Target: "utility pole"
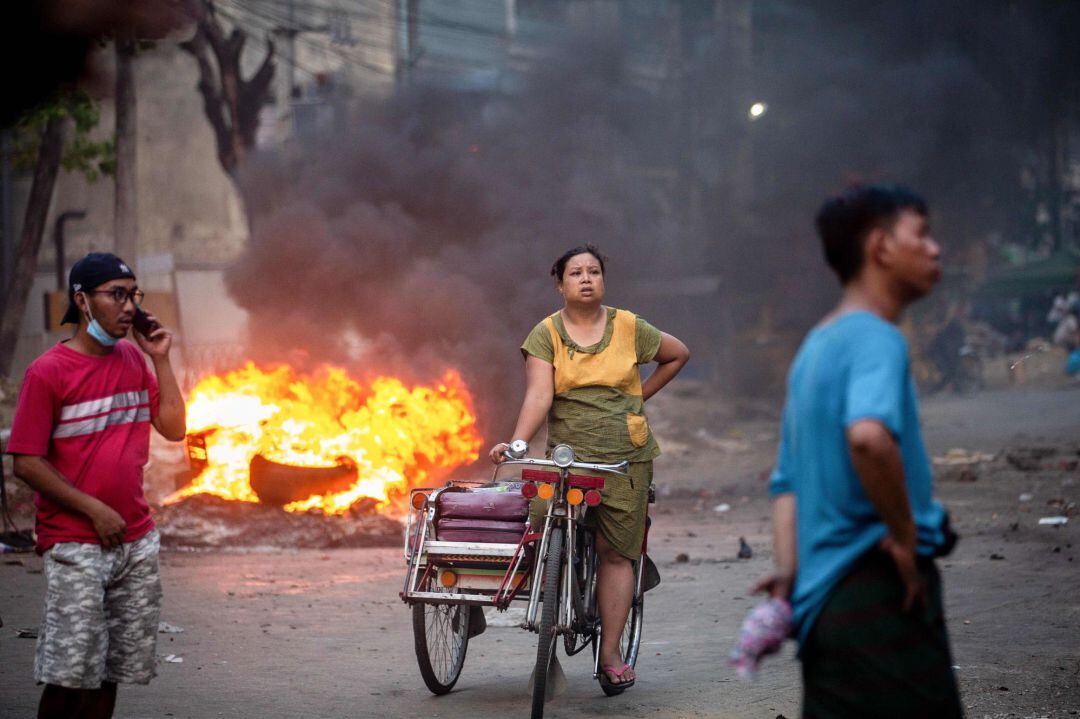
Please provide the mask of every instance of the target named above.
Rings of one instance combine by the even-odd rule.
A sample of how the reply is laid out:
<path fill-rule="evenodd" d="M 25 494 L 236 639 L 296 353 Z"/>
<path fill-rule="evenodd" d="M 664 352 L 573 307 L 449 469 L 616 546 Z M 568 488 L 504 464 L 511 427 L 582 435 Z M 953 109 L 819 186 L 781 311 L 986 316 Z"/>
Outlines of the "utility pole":
<path fill-rule="evenodd" d="M 286 25 L 273 27 L 274 34 L 284 36 L 286 41 L 285 45 L 286 65 L 286 113 L 290 127 L 290 134 L 295 135 L 297 131 L 296 122 L 296 106 L 299 94 L 296 82 L 297 47 L 297 39 L 300 34 L 310 32 L 329 34 L 332 29 L 330 25 L 325 23 L 319 26 L 304 25 L 298 22 L 295 0 L 286 0 Z"/>
<path fill-rule="evenodd" d="M 735 141 L 735 147 L 730 176 L 733 181 L 730 187 L 734 212 L 733 217 L 741 218 L 748 224 L 753 222 L 750 214 L 754 197 L 753 135 L 747 113 L 757 99 L 753 93 L 753 51 L 752 0 L 727 0 L 723 3 L 724 23 L 728 48 L 726 60 L 731 70 L 731 103 L 739 121 Z"/>
<path fill-rule="evenodd" d="M 517 0 L 504 0 L 505 14 L 505 31 L 508 36 L 513 37 L 517 32 Z"/>
<path fill-rule="evenodd" d="M 288 24 L 283 30 L 286 40 L 287 66 L 286 70 L 287 86 L 287 100 L 291 121 L 292 115 L 292 106 L 297 94 L 296 85 L 296 38 L 299 31 L 296 21 L 294 0 L 287 0 L 287 18 Z"/>
<path fill-rule="evenodd" d="M 14 266 L 15 250 L 12 164 L 11 160 L 12 142 L 10 129 L 2 129 L 0 133 L 0 216 L 0 233 L 0 243 L 0 303 L 1 305 L 10 285 L 12 272 Z"/>
<path fill-rule="evenodd" d="M 419 56 L 419 0 L 401 0 L 398 9 L 398 13 L 403 13 L 402 27 L 395 35 L 398 50 L 396 54 L 394 71 L 396 81 L 399 87 L 408 85 L 413 66 Z"/>
<path fill-rule="evenodd" d="M 137 167 L 136 96 L 133 68 L 136 46 L 134 38 L 118 36 L 115 41 L 116 71 L 115 102 L 115 144 L 116 160 L 115 183 L 114 224 L 116 254 L 134 266 L 137 262 L 138 244 L 137 189 Z"/>
<path fill-rule="evenodd" d="M 715 188 L 720 201 L 707 210 L 714 220 L 705 225 L 719 227 L 721 217 L 729 232 L 718 241 L 711 259 L 721 278 L 721 287 L 717 302 L 719 309 L 713 321 L 712 336 L 716 338 L 714 376 L 724 394 L 734 393 L 740 385 L 740 369 L 735 351 L 739 330 L 736 314 L 739 302 L 739 246 L 754 239 L 755 221 L 751 215 L 754 193 L 753 140 L 748 113 L 753 103 L 753 31 L 752 20 L 753 0 L 716 0 L 713 8 L 720 44 L 717 60 L 725 78 L 724 87 L 718 98 L 719 105 L 707 122 L 718 124 L 729 137 L 722 160 L 722 179 Z"/>

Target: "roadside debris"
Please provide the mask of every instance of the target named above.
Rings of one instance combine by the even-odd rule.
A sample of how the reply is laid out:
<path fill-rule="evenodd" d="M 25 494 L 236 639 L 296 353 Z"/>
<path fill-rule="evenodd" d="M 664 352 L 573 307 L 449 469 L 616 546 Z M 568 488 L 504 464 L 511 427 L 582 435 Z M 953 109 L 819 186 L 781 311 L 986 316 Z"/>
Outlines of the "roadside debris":
<path fill-rule="evenodd" d="M 380 514 L 354 513 L 330 517 L 313 512 L 289 513 L 280 508 L 258 503 L 229 501 L 208 495 L 197 495 L 161 509 L 156 518 L 164 547 L 200 549 L 223 547 L 288 547 L 320 549 L 342 547 L 375 547 L 398 546 L 401 541 L 402 524 L 396 520 Z"/>
<path fill-rule="evenodd" d="M 695 432 L 695 438 L 707 445 L 726 453 L 736 454 L 748 452 L 752 450 L 752 444 L 748 441 L 740 437 L 732 438 L 720 438 L 711 434 L 706 428 L 702 427 Z"/>
<path fill-rule="evenodd" d="M 1076 503 L 1067 500 L 1063 498 L 1054 498 L 1047 501 L 1046 506 L 1059 511 L 1058 512 L 1059 516 L 1074 516 L 1076 513 Z"/>
<path fill-rule="evenodd" d="M 1064 516 L 1051 516 L 1049 517 L 1044 517 L 1039 519 L 1038 524 L 1046 526 L 1062 526 L 1068 523 L 1068 518 Z"/>
<path fill-rule="evenodd" d="M 183 657 L 174 654 L 170 654 L 164 657 L 164 661 L 168 663 L 183 663 L 184 660 Z"/>
<path fill-rule="evenodd" d="M 35 639 L 38 637 L 38 628 L 21 628 L 16 630 L 16 635 L 18 638 Z"/>
<path fill-rule="evenodd" d="M 739 537 L 739 548 L 737 556 L 741 559 L 750 559 L 753 555 L 752 549 L 743 537 Z"/>
<path fill-rule="evenodd" d="M 184 628 L 161 621 L 160 620 L 158 627 L 158 633 L 171 634 L 176 634 L 185 632 Z"/>
<path fill-rule="evenodd" d="M 947 451 L 945 455 L 934 457 L 932 461 L 935 466 L 967 466 L 995 460 L 995 455 L 975 451 L 969 452 L 961 448 L 953 448 Z"/>
<path fill-rule="evenodd" d="M 1012 449 L 1006 452 L 1005 457 L 1009 464 L 1021 471 L 1036 471 L 1044 468 L 1044 460 L 1057 454 L 1057 449 L 1052 447 L 1021 447 Z"/>
<path fill-rule="evenodd" d="M 730 504 L 722 503 L 714 506 L 713 511 L 716 513 L 724 513 L 730 510 L 731 508 Z"/>

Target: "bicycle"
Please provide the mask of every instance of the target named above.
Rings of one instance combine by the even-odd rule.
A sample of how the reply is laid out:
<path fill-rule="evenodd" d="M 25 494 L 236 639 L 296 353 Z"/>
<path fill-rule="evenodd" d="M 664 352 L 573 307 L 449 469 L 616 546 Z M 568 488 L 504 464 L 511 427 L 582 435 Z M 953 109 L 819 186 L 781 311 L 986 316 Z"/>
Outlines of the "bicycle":
<path fill-rule="evenodd" d="M 572 472 L 595 472 L 626 476 L 627 462 L 609 464 L 578 462 L 569 444 L 554 447 L 550 460 L 526 458 L 524 442 L 515 442 L 487 483 L 451 482 L 440 488 L 412 489 L 405 533 L 406 580 L 400 597 L 412 607 L 415 648 L 420 671 L 428 689 L 439 696 L 451 691 L 461 675 L 470 638 L 480 632 L 484 606 L 505 611 L 513 601 L 527 603 L 521 627 L 539 634 L 533 675 L 532 718 L 542 719 L 550 676 L 560 635 L 567 657 L 592 647 L 593 679 L 598 678 L 601 627 L 596 599 L 598 561 L 593 530 L 584 523 L 588 512 L 600 504 L 604 478 Z M 647 517 L 641 557 L 634 565 L 635 585 L 630 612 L 619 643 L 624 662 L 634 667 L 638 658 L 644 615 L 645 572 L 649 521 Z M 529 502 L 537 498 L 547 502 L 542 527 L 531 528 L 527 518 Z M 512 466 L 523 468 L 517 481 L 497 482 L 500 471 Z M 623 689 L 601 685 L 609 696 Z M 656 501 L 650 489 L 649 503 Z"/>

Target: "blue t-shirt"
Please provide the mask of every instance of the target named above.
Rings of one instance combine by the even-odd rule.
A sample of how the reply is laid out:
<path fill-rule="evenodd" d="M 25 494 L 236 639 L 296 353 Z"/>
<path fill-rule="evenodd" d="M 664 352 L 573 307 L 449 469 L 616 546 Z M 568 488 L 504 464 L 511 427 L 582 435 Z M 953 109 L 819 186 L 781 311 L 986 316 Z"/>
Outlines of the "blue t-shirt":
<path fill-rule="evenodd" d="M 859 420 L 879 420 L 896 438 L 901 453 L 909 499 L 917 529 L 919 554 L 929 555 L 942 545 L 944 508 L 932 498 L 932 474 L 919 425 L 917 402 L 905 338 L 894 325 L 869 312 L 860 311 L 846 314 L 812 330 L 805 339 L 790 368 L 777 463 L 769 484 L 770 496 L 794 492 L 796 504 L 798 566 L 791 599 L 797 638 L 802 644 L 833 588 L 845 577 L 854 562 L 886 535 L 887 529 L 865 493 L 850 458 L 846 429 Z"/>

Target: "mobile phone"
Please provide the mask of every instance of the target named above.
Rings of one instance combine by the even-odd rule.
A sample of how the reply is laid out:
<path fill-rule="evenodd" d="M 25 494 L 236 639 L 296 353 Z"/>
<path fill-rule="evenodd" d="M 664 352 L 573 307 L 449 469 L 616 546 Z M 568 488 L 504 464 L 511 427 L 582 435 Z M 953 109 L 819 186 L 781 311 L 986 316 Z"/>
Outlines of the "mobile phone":
<path fill-rule="evenodd" d="M 152 333 L 160 327 L 159 323 L 150 319 L 148 314 L 140 308 L 136 308 L 132 323 L 134 330 L 138 332 L 145 337 L 149 338 Z"/>

